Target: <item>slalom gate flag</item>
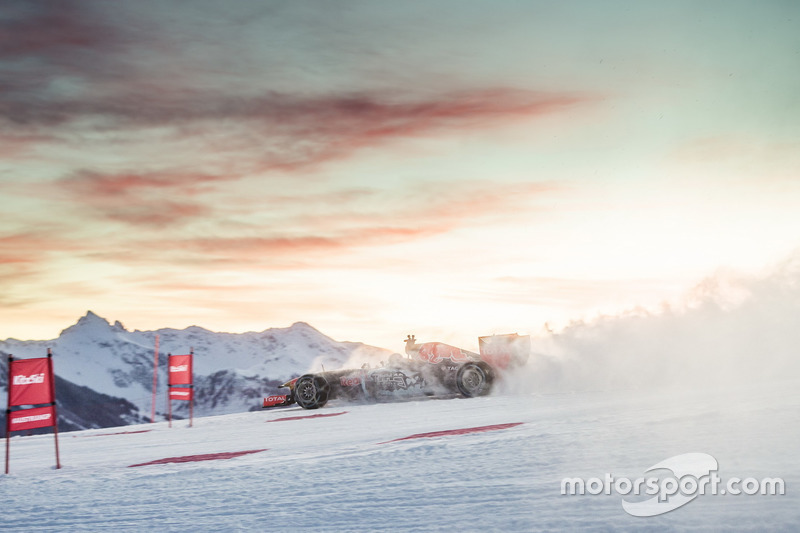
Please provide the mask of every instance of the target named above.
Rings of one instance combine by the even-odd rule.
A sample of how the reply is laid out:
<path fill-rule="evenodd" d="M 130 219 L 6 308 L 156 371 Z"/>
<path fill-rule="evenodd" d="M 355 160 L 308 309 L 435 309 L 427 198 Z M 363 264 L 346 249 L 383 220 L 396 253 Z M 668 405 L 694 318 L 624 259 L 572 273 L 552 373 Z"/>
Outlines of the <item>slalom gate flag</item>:
<path fill-rule="evenodd" d="M 180 400 L 189 401 L 189 407 L 190 419 L 189 426 L 192 427 L 193 411 L 193 348 L 189 354 L 179 355 L 168 354 L 168 413 L 169 427 L 172 427 L 172 411 L 171 400 Z"/>
<path fill-rule="evenodd" d="M 38 358 L 23 360 L 11 360 L 9 368 L 9 407 L 50 403 L 54 401 L 53 389 L 51 386 L 52 380 L 48 358 Z"/>
<path fill-rule="evenodd" d="M 55 390 L 55 378 L 52 361 L 52 353 L 49 348 L 47 357 L 30 359 L 16 360 L 10 354 L 8 360 L 8 400 L 6 412 L 6 438 L 5 473 L 9 474 L 10 452 L 10 437 L 12 432 L 52 427 L 55 441 L 56 469 L 61 468 L 58 445 L 58 432 Z"/>

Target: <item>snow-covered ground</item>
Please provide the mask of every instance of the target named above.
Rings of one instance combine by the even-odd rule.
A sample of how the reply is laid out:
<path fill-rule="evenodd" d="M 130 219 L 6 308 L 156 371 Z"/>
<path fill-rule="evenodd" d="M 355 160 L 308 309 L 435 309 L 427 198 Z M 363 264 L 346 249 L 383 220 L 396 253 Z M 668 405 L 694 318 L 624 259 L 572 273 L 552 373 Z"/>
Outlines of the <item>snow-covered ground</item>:
<path fill-rule="evenodd" d="M 800 444 L 800 383 L 792 380 L 746 390 L 735 388 L 675 393 L 589 392 L 490 396 L 476 399 L 426 400 L 392 404 L 356 405 L 334 402 L 315 412 L 293 408 L 195 419 L 191 429 L 186 421 L 135 426 L 60 434 L 62 470 L 55 470 L 52 435 L 11 437 L 11 474 L 0 477 L 1 531 L 356 531 L 474 531 L 605 530 L 796 531 L 800 528 Z M 782 477 L 786 486 L 786 495 L 702 495 L 679 509 L 654 517 L 632 517 L 623 510 L 621 495 L 561 495 L 561 482 L 565 477 L 602 478 L 607 473 L 636 479 L 658 461 L 689 452 L 707 452 L 719 461 L 719 478 Z M 138 464 L 177 457 L 260 450 L 234 458 L 130 467 Z M 424 434 L 500 425 L 499 429 L 462 434 Z"/>

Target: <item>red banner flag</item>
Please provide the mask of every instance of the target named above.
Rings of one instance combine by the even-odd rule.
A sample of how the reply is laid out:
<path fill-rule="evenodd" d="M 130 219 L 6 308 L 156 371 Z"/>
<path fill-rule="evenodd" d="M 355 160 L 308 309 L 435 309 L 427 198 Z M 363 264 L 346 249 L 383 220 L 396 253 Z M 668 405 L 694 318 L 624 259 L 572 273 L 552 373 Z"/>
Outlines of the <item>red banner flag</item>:
<path fill-rule="evenodd" d="M 169 398 L 172 400 L 182 400 L 191 401 L 193 398 L 193 389 L 189 388 L 171 388 L 169 391 Z"/>
<path fill-rule="evenodd" d="M 46 358 L 15 360 L 12 355 L 8 355 L 8 399 L 6 413 L 6 436 L 5 473 L 9 474 L 10 452 L 10 438 L 12 432 L 52 427 L 55 441 L 56 469 L 61 468 L 58 447 L 58 431 L 55 392 L 55 376 L 52 363 L 52 352 L 48 348 Z M 32 405 L 51 404 L 45 407 L 32 407 Z M 12 410 L 14 406 L 22 409 Z"/>
<path fill-rule="evenodd" d="M 180 355 L 174 355 L 170 354 L 168 357 L 168 413 L 169 427 L 171 427 L 172 413 L 171 400 L 180 400 L 189 401 L 190 422 L 189 425 L 191 428 L 193 415 L 193 349 L 190 354 Z"/>
<path fill-rule="evenodd" d="M 170 355 L 168 366 L 169 386 L 176 385 L 192 385 L 192 357 L 191 353 L 186 355 Z"/>
<path fill-rule="evenodd" d="M 8 423 L 9 431 L 21 431 L 46 427 L 50 427 L 55 425 L 55 410 L 53 406 L 34 408 L 11 412 L 8 416 L 9 418 Z"/>
<path fill-rule="evenodd" d="M 10 362 L 9 369 L 9 398 L 8 407 L 50 403 L 54 402 L 53 391 L 51 384 L 52 380 L 48 358 L 35 358 L 37 359 L 15 360 Z"/>

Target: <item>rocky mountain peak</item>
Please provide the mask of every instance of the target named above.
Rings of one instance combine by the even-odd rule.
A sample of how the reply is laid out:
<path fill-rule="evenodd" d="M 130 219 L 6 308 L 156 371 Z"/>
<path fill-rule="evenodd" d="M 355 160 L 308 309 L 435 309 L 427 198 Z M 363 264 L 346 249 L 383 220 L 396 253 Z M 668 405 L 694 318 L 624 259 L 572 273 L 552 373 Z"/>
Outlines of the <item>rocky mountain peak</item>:
<path fill-rule="evenodd" d="M 110 329 L 111 325 L 107 320 L 97 315 L 93 311 L 89 310 L 83 317 L 79 318 L 75 324 L 65 329 L 61 333 L 61 335 L 69 334 L 78 331 L 88 335 L 95 333 L 100 333 Z"/>

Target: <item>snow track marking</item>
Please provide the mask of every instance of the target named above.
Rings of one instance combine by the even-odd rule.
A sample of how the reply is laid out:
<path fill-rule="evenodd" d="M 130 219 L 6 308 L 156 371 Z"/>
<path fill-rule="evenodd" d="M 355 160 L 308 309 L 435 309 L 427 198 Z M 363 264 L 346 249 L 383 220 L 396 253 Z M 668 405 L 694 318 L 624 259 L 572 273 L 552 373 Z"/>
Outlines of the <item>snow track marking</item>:
<path fill-rule="evenodd" d="M 341 415 L 348 413 L 348 410 L 343 412 L 334 413 L 326 414 L 322 414 L 306 415 L 300 416 L 286 417 L 272 420 L 268 420 L 265 422 L 270 422 L 287 421 L 304 419 L 319 418 L 336 416 Z"/>
<path fill-rule="evenodd" d="M 146 429 L 148 430 L 126 431 L 111 433 L 107 433 L 91 435 L 75 435 L 72 437 L 95 437 L 102 436 L 123 435 L 132 434 L 145 433 L 153 430 Z"/>
<path fill-rule="evenodd" d="M 129 467 L 134 467 L 160 464 L 193 462 L 234 458 L 239 456 L 266 451 L 266 449 L 258 449 L 254 450 L 250 450 L 237 452 L 226 452 L 175 457 L 161 459 L 139 464 L 129 465 Z"/>
<path fill-rule="evenodd" d="M 383 444 L 400 441 L 422 438 L 429 438 L 453 435 L 459 435 L 507 429 L 513 427 L 523 424 L 521 421 L 516 423 L 510 423 L 459 429 L 451 430 L 437 431 L 433 432 L 416 434 L 379 443 L 377 444 Z"/>

